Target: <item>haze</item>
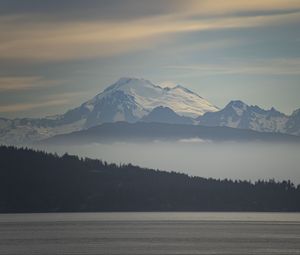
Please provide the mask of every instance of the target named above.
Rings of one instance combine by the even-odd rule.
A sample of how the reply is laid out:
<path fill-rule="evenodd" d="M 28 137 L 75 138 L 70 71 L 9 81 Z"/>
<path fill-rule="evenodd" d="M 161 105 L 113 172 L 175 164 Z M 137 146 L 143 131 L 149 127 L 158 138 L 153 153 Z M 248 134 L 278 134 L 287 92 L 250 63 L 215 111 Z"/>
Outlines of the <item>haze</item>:
<path fill-rule="evenodd" d="M 158 142 L 146 143 L 136 143 L 94 144 L 82 146 L 46 147 L 47 151 L 55 152 L 62 154 L 66 152 L 84 157 L 99 158 L 114 163 L 130 163 L 151 168 L 172 171 L 176 171 L 202 177 L 211 177 L 219 179 L 229 178 L 231 179 L 250 180 L 254 181 L 260 179 L 291 180 L 296 184 L 300 184 L 300 173 L 299 169 L 300 161 L 300 145 L 276 143 L 236 143 L 232 142 L 216 143 L 197 141 L 182 141 L 175 143 Z"/>

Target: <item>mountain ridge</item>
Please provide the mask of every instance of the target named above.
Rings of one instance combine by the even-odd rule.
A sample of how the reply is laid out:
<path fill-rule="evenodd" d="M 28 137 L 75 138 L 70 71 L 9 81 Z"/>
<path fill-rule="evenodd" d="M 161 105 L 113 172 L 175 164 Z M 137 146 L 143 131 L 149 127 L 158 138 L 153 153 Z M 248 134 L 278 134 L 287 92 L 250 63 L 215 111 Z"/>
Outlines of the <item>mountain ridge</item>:
<path fill-rule="evenodd" d="M 294 114 L 289 116 L 282 113 L 277 110 L 273 107 L 269 110 L 265 110 L 257 106 L 250 105 L 250 106 L 239 100 L 233 100 L 227 104 L 224 108 L 219 111 L 212 113 L 207 113 L 197 118 L 198 124 L 208 126 L 224 126 L 236 128 L 249 129 L 261 132 L 273 132 L 286 133 L 294 135 L 300 135 L 300 122 L 295 121 L 298 117 L 299 110 L 294 111 Z M 287 125 L 290 123 L 290 130 Z"/>
<path fill-rule="evenodd" d="M 126 122 L 117 122 L 113 123 L 106 123 L 87 129 L 66 134 L 54 136 L 38 142 L 39 145 L 79 145 L 93 143 L 135 142 L 176 141 L 184 140 L 185 141 L 197 139 L 202 142 L 206 141 L 221 142 L 229 141 L 242 142 L 255 142 L 259 141 L 264 142 L 279 142 L 300 143 L 300 137 L 292 135 L 279 133 L 263 132 L 254 131 L 254 130 L 215 126 L 211 127 L 197 125 L 177 124 L 163 123 L 153 122 L 149 123 L 143 122 L 130 123 Z"/>

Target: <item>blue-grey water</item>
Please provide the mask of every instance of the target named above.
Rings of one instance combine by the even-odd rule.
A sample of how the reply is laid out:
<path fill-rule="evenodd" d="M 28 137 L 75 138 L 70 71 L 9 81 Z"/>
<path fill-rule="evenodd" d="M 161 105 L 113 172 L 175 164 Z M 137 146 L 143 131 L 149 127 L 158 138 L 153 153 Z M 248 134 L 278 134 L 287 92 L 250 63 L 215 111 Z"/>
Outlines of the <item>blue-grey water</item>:
<path fill-rule="evenodd" d="M 300 254 L 300 214 L 294 213 L 52 213 L 48 214 L 0 214 L 0 255 L 13 254 L 52 254 L 126 254 L 130 255 L 137 254 L 237 254 Z"/>

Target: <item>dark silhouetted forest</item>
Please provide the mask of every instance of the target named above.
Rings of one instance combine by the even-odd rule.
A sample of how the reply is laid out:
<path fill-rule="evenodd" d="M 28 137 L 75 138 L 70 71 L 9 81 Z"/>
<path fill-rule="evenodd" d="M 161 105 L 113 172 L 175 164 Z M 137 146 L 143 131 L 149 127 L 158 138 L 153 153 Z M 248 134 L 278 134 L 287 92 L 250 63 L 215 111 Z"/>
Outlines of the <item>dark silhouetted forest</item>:
<path fill-rule="evenodd" d="M 300 211 L 300 186 L 295 187 L 290 181 L 276 182 L 272 180 L 255 182 L 209 179 L 198 177 L 191 177 L 185 174 L 146 169 L 131 165 L 124 165 L 108 164 L 102 161 L 87 158 L 83 159 L 69 155 L 59 156 L 29 149 L 1 146 L 0 151 L 0 212 L 70 212 L 99 211 Z"/>

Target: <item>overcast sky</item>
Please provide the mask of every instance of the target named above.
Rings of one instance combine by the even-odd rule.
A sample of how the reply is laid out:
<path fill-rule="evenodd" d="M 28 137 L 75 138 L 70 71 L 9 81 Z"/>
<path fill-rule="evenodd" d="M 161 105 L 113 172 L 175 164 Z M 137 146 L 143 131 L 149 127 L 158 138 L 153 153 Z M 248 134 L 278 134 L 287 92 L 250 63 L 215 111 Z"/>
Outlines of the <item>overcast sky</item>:
<path fill-rule="evenodd" d="M 221 108 L 232 99 L 240 99 L 249 104 L 258 105 L 264 108 L 274 107 L 283 112 L 289 114 L 300 105 L 300 0 L 150 0 L 42 0 L 0 0 L 0 116 L 5 117 L 41 116 L 62 113 L 92 97 L 123 76 L 141 77 L 156 83 L 171 81 L 181 84 L 196 92 Z"/>

